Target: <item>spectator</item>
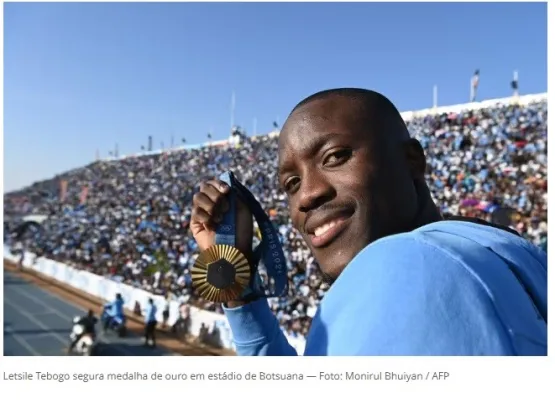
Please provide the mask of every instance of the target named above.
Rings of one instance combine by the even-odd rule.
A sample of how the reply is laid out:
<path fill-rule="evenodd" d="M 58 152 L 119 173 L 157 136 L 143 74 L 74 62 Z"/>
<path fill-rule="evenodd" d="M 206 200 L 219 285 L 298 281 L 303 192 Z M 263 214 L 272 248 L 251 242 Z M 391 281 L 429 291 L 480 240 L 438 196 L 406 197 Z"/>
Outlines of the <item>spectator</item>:
<path fill-rule="evenodd" d="M 156 328 L 157 322 L 156 317 L 157 309 L 152 298 L 149 298 L 145 314 L 145 328 L 144 333 L 145 340 L 144 345 L 154 347 L 156 346 Z"/>

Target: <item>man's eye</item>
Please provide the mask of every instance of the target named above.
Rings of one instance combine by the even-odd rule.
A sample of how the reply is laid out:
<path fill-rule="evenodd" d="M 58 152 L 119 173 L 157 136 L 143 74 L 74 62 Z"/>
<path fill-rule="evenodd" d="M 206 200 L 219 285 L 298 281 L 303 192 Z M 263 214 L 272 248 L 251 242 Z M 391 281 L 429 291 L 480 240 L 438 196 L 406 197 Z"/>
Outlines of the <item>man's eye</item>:
<path fill-rule="evenodd" d="M 350 158 L 352 154 L 352 150 L 348 149 L 344 149 L 332 153 L 327 156 L 324 160 L 324 165 L 327 166 L 336 166 L 341 164 L 345 162 Z"/>
<path fill-rule="evenodd" d="M 285 181 L 284 186 L 284 190 L 289 193 L 289 192 L 293 191 L 296 186 L 300 180 L 298 177 L 294 177 Z"/>

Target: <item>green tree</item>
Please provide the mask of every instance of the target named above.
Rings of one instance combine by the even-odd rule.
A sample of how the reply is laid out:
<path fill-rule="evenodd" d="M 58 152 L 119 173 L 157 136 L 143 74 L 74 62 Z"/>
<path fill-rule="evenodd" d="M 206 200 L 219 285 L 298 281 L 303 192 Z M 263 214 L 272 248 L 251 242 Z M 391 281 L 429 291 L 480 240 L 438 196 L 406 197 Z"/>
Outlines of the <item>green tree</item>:
<path fill-rule="evenodd" d="M 170 265 L 169 260 L 167 254 L 162 251 L 157 251 L 154 256 L 154 260 L 150 263 L 146 270 L 146 275 L 152 275 L 159 270 L 163 275 L 170 270 Z"/>

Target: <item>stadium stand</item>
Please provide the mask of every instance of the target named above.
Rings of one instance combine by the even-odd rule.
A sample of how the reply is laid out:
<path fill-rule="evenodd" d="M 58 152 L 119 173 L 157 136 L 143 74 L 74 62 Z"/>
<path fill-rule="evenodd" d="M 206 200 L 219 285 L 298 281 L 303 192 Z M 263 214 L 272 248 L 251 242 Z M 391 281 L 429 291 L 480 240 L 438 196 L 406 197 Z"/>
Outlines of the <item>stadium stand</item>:
<path fill-rule="evenodd" d="M 191 304 L 206 310 L 220 312 L 220 307 L 197 297 L 192 290 L 189 268 L 197 256 L 197 247 L 188 229 L 192 197 L 197 183 L 231 168 L 240 180 L 256 195 L 280 233 L 289 266 L 290 289 L 288 297 L 270 301 L 286 333 L 292 337 L 304 335 L 327 287 L 320 277 L 317 264 L 302 240 L 292 227 L 287 211 L 287 197 L 276 189 L 277 131 L 268 135 L 215 142 L 197 147 L 185 147 L 102 160 L 4 196 L 5 244 L 14 245 L 13 229 L 19 217 L 28 214 L 44 214 L 43 230 L 31 233 L 23 241 L 25 248 L 39 255 L 124 282 L 159 295 L 170 295 L 184 304 Z M 444 214 L 471 216 L 492 220 L 496 213 L 504 212 L 517 231 L 547 251 L 547 94 L 541 94 L 406 113 L 402 114 L 410 131 L 422 144 L 429 158 L 428 180 L 436 202 Z"/>

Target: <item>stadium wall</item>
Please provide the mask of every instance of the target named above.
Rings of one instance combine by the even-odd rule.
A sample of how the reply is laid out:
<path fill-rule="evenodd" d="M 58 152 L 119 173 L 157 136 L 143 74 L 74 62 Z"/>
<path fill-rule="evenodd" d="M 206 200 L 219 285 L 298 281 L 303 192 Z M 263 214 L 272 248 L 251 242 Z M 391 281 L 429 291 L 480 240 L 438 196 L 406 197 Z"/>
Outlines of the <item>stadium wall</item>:
<path fill-rule="evenodd" d="M 158 309 L 157 319 L 161 324 L 165 301 L 163 297 L 148 292 L 92 273 L 74 268 L 68 265 L 44 258 L 36 259 L 36 255 L 26 252 L 23 266 L 31 269 L 41 274 L 106 301 L 112 301 L 117 293 L 121 294 L 125 302 L 125 308 L 133 311 L 136 302 L 145 307 L 149 298 L 153 299 Z M 198 336 L 203 323 L 211 333 L 216 330 L 219 346 L 228 349 L 235 350 L 232 338 L 232 333 L 225 315 L 199 309 L 191 306 L 190 313 L 190 333 L 194 336 Z M 179 303 L 173 300 L 170 304 L 169 326 L 173 325 L 179 317 Z M 286 335 L 290 343 L 297 351 L 299 355 L 303 354 L 305 342 L 304 338 L 294 338 Z M 4 258 L 14 263 L 19 262 L 19 258 L 13 255 L 8 247 L 4 244 Z"/>

